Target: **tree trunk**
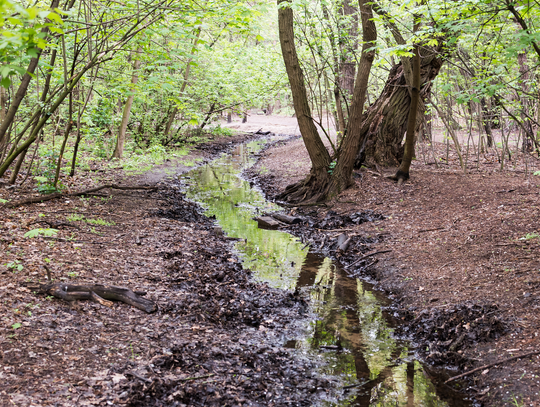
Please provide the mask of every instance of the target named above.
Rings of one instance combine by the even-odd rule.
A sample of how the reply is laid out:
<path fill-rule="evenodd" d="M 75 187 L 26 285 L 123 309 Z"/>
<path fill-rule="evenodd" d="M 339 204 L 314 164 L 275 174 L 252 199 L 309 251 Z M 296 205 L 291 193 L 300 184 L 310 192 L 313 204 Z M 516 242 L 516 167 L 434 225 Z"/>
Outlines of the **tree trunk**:
<path fill-rule="evenodd" d="M 41 109 L 34 114 L 30 121 L 38 120 L 29 136 L 22 145 L 12 149 L 6 159 L 0 164 L 0 177 L 2 177 L 6 171 L 17 157 L 34 142 L 35 142 L 39 133 L 47 122 L 50 116 L 48 115 L 40 115 Z M 55 100 L 50 102 L 49 113 L 53 114 L 73 89 L 73 88 L 90 68 L 93 66 L 88 64 L 74 77 L 65 90 L 58 95 Z"/>
<path fill-rule="evenodd" d="M 340 82 L 341 94 L 345 102 L 345 108 L 351 105 L 354 92 L 356 68 L 355 55 L 358 49 L 358 12 L 357 7 L 352 5 L 353 3 L 348 0 L 342 0 L 340 13 L 346 17 L 346 22 L 340 29 L 341 32 L 347 32 L 348 36 L 347 41 L 339 41 L 341 62 L 340 65 Z M 346 110 L 343 113 L 344 117 L 347 117 Z M 343 45 L 349 45 L 348 47 Z"/>
<path fill-rule="evenodd" d="M 404 149 L 401 144 L 406 130 L 411 100 L 401 62 L 391 69 L 384 88 L 380 96 L 367 110 L 363 115 L 361 127 L 361 138 L 363 143 L 357 155 L 355 167 L 358 168 L 365 163 L 369 165 L 378 164 L 386 166 L 399 164 L 403 156 Z M 419 131 L 424 119 L 425 105 L 425 100 L 431 92 L 432 82 L 438 74 L 443 62 L 443 57 L 441 53 L 442 45 L 430 51 L 428 47 L 423 47 L 424 54 L 421 60 L 420 75 L 420 97 L 418 105 L 418 118 L 416 125 L 415 134 Z"/>
<path fill-rule="evenodd" d="M 276 197 L 292 202 L 325 200 L 340 192 L 352 184 L 352 172 L 356 154 L 360 146 L 361 137 L 360 126 L 367 90 L 369 76 L 374 58 L 375 52 L 369 49 L 374 47 L 377 38 L 376 27 L 373 21 L 371 6 L 359 0 L 363 31 L 363 43 L 362 52 L 357 74 L 346 134 L 333 163 L 319 135 L 312 120 L 303 79 L 303 75 L 299 65 L 293 40 L 293 17 L 292 10 L 287 7 L 281 7 L 279 11 L 279 18 L 280 38 L 282 50 L 292 92 L 294 105 L 301 133 L 312 163 L 312 168 L 309 175 L 301 182 L 288 186 L 284 192 Z"/>
<path fill-rule="evenodd" d="M 420 97 L 420 57 L 418 44 L 415 44 L 414 50 L 413 71 L 413 76 L 411 90 L 411 100 L 407 128 L 403 159 L 394 177 L 398 182 L 400 184 L 409 178 L 410 167 L 414 153 L 415 130 L 417 129 L 418 106 Z M 419 27 L 417 25 L 414 30 L 417 31 Z"/>
<path fill-rule="evenodd" d="M 527 61 L 527 54 L 522 52 L 518 54 L 517 59 L 518 59 L 519 69 L 521 75 L 521 79 L 520 83 L 523 94 L 520 98 L 522 113 L 521 111 L 522 127 L 525 132 L 523 139 L 523 152 L 531 152 L 533 149 L 533 143 L 535 139 L 532 123 L 530 119 L 530 104 L 527 99 L 527 95 L 529 91 L 529 67 Z"/>
<path fill-rule="evenodd" d="M 293 13 L 288 0 L 278 0 L 278 14 L 279 34 L 282 53 L 291 89 L 295 113 L 303 140 L 311 160 L 312 166 L 310 173 L 304 181 L 298 184 L 289 185 L 285 191 L 283 197 L 290 201 L 300 201 L 311 198 L 316 191 L 324 188 L 329 180 L 328 170 L 331 160 L 330 156 L 320 137 L 313 121 L 310 108 L 302 70 L 300 66 L 294 42 Z"/>
<path fill-rule="evenodd" d="M 59 180 L 61 167 L 65 150 L 70 133 L 73 126 L 73 92 L 71 92 L 69 96 L 68 118 L 64 132 L 64 136 L 59 153 L 55 174 L 55 177 L 53 183 L 54 190 L 57 190 L 58 180 Z"/>
<path fill-rule="evenodd" d="M 179 94 L 182 96 L 185 91 L 190 73 L 191 63 L 193 61 L 193 57 L 190 57 L 187 62 L 186 67 L 184 71 L 184 75 L 183 80 Z M 169 115 L 166 127 L 165 128 L 164 135 L 166 136 L 169 134 L 175 119 L 178 112 L 178 108 L 176 104 L 175 104 Z M 197 49 L 198 42 L 200 38 L 201 32 L 200 26 L 196 31 L 196 36 L 194 40 L 192 45 L 191 54 L 194 55 Z"/>
<path fill-rule="evenodd" d="M 129 120 L 131 109 L 133 102 L 134 96 L 132 92 L 128 97 L 124 107 L 122 119 L 115 149 L 113 153 L 112 158 L 122 158 L 126 136 L 127 127 Z M 138 80 L 138 71 L 141 64 L 141 60 L 139 55 L 142 51 L 142 48 L 138 47 L 140 48 L 136 52 L 137 56 L 133 66 L 133 71 L 131 83 L 133 85 L 137 84 Z M 130 90 L 133 92 L 133 89 Z"/>
<path fill-rule="evenodd" d="M 480 105 L 481 105 L 480 113 L 481 119 L 487 138 L 487 147 L 492 147 L 493 145 L 492 122 L 491 117 L 490 119 L 491 114 L 490 110 L 484 97 L 482 97 Z"/>
<path fill-rule="evenodd" d="M 28 87 L 36 69 L 43 50 L 37 46 L 36 56 L 31 59 L 26 72 L 23 76 L 18 89 L 11 102 L 10 107 L 3 119 L 0 125 L 0 149 L 6 141 L 6 137 L 7 131 L 15 117 L 19 107 L 27 92 Z M 51 7 L 51 11 L 59 6 L 59 0 L 52 0 Z M 49 30 L 49 26 L 47 26 L 42 29 L 41 33 L 43 37 L 47 37 Z"/>

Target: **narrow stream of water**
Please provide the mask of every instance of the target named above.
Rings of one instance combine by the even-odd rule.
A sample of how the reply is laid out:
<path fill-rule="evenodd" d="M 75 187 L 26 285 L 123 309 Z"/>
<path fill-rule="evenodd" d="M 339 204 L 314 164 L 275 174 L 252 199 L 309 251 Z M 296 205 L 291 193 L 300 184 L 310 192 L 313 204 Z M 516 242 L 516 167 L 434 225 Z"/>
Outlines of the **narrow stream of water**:
<path fill-rule="evenodd" d="M 348 277 L 343 270 L 329 259 L 310 251 L 295 237 L 285 232 L 259 229 L 252 218 L 259 213 L 281 209 L 265 199 L 260 192 L 238 176 L 241 172 L 255 163 L 254 153 L 261 149 L 268 140 L 258 140 L 237 147 L 234 151 L 207 165 L 198 168 L 182 176 L 187 186 L 187 196 L 201 204 L 209 217 L 213 215 L 227 236 L 245 239 L 236 246 L 246 268 L 250 268 L 258 279 L 278 288 L 305 290 L 311 297 L 313 310 L 317 318 L 312 321 L 295 338 L 286 338 L 283 345 L 323 361 L 320 374 L 338 376 L 345 386 L 357 385 L 346 390 L 339 396 L 339 401 L 321 401 L 321 405 L 336 406 L 472 406 L 458 394 L 447 390 L 415 359 L 410 345 L 393 337 L 395 322 L 383 309 L 390 303 L 388 299 L 361 280 Z"/>

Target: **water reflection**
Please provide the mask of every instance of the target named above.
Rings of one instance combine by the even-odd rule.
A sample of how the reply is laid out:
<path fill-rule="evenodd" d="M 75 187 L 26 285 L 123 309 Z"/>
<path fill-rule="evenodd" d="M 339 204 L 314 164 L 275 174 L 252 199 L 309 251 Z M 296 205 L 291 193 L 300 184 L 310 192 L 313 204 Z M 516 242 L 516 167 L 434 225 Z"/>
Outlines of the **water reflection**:
<path fill-rule="evenodd" d="M 387 304 L 387 300 L 362 281 L 349 277 L 329 259 L 312 252 L 291 235 L 284 232 L 260 229 L 252 218 L 259 213 L 279 210 L 277 206 L 265 200 L 261 192 L 250 187 L 249 183 L 238 177 L 242 170 L 254 164 L 254 160 L 248 153 L 259 151 L 266 141 L 255 141 L 238 147 L 233 152 L 212 163 L 194 170 L 184 176 L 187 186 L 187 196 L 201 203 L 206 209 L 208 215 L 213 215 L 228 236 L 246 239 L 236 245 L 245 267 L 252 269 L 257 278 L 279 288 L 304 290 L 311 296 L 313 306 L 318 318 L 310 324 L 307 334 L 302 337 L 289 340 L 283 345 L 316 355 L 321 355 L 325 360 L 321 373 L 341 377 L 346 387 L 339 402 L 320 402 L 329 406 L 468 406 L 457 394 L 445 394 L 443 400 L 420 363 L 414 360 L 408 344 L 393 338 L 391 320 L 383 311 L 382 307 Z"/>

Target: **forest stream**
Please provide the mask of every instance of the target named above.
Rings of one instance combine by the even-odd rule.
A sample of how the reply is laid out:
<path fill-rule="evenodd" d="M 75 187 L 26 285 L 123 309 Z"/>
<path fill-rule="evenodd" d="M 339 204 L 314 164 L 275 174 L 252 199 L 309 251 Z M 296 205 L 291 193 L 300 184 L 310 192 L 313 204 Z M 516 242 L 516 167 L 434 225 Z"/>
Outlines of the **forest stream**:
<path fill-rule="evenodd" d="M 434 372 L 415 359 L 413 346 L 409 342 L 395 338 L 393 332 L 399 322 L 392 314 L 391 301 L 367 282 L 349 276 L 339 264 L 321 255 L 292 235 L 283 231 L 260 229 L 254 217 L 262 213 L 277 211 L 281 208 L 265 199 L 261 191 L 240 177 L 241 173 L 255 163 L 259 152 L 269 140 L 256 140 L 236 147 L 233 151 L 210 163 L 178 176 L 185 184 L 187 197 L 199 203 L 205 208 L 207 216 L 213 217 L 227 236 L 239 239 L 235 246 L 245 268 L 251 269 L 256 279 L 285 290 L 296 290 L 310 297 L 310 311 L 306 320 L 299 321 L 295 336 L 280 338 L 284 347 L 293 349 L 299 356 L 316 360 L 321 375 L 338 378 L 342 385 L 343 392 L 335 398 L 321 401 L 321 405 L 348 406 L 467 406 L 474 405 L 444 384 L 445 372 Z"/>

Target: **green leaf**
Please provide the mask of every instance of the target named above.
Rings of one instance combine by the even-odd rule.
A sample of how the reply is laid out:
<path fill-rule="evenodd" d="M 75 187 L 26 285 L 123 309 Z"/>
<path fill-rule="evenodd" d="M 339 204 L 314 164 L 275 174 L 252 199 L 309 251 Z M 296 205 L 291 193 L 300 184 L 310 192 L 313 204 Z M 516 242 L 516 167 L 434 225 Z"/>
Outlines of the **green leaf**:
<path fill-rule="evenodd" d="M 16 323 L 12 325 L 12 329 L 16 330 L 17 329 L 21 328 L 22 326 L 22 324 L 20 323 Z"/>
<path fill-rule="evenodd" d="M 63 23 L 63 21 L 59 15 L 53 12 L 50 12 L 47 16 L 48 19 L 55 22 L 60 25 L 64 24 Z"/>
<path fill-rule="evenodd" d="M 49 229 L 37 228 L 39 229 L 35 229 L 31 230 L 24 234 L 25 239 L 26 238 L 33 238 L 39 236 L 45 236 L 49 237 L 57 235 L 58 231 L 57 229 Z"/>

